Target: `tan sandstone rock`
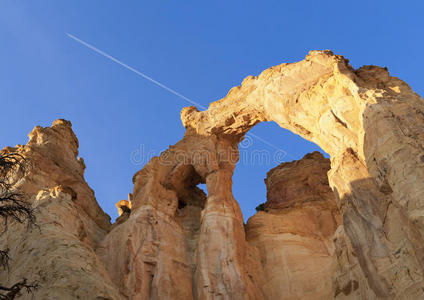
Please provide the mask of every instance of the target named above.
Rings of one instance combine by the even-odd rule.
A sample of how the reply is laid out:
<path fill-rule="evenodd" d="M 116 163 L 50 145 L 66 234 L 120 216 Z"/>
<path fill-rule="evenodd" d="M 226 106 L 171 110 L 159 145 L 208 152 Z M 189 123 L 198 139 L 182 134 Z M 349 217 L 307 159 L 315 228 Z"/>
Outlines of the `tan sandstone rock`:
<path fill-rule="evenodd" d="M 180 116 L 187 131 L 183 139 L 153 159 L 135 175 L 131 210 L 112 227 L 83 178 L 85 164 L 78 157 L 78 142 L 68 121 L 58 120 L 49 128 L 37 127 L 31 132 L 29 144 L 3 150 L 20 152 L 33 164 L 32 171 L 15 186 L 28 194 L 37 212 L 41 233 L 12 224 L 0 242 L 11 249 L 11 257 L 19 257 L 13 264 L 9 275 L 1 274 L 0 281 L 8 283 L 29 274 L 46 286 L 35 294 L 37 299 L 213 299 L 311 299 L 315 297 L 343 299 L 419 299 L 424 297 L 424 197 L 424 102 L 404 81 L 391 77 L 386 68 L 369 66 L 354 70 L 344 58 L 329 51 L 312 51 L 302 62 L 274 66 L 257 76 L 248 76 L 239 87 L 233 87 L 225 98 L 210 104 L 208 109 L 200 112 L 194 106 L 183 109 Z M 330 170 L 327 162 L 314 153 L 301 160 L 277 167 L 269 173 L 267 181 L 269 201 L 265 205 L 266 212 L 260 212 L 250 219 L 246 229 L 239 206 L 232 194 L 232 177 L 238 157 L 238 143 L 253 126 L 264 121 L 272 121 L 318 145 L 331 156 Z M 334 190 L 335 206 L 324 174 L 328 171 L 328 185 Z M 208 196 L 196 186 L 206 182 Z M 289 177 L 284 168 L 290 168 L 292 172 Z"/>
<path fill-rule="evenodd" d="M 28 174 L 18 183 L 16 188 L 26 193 L 33 206 L 38 226 L 29 228 L 24 224 L 9 223 L 8 228 L 0 237 L 0 246 L 10 249 L 10 272 L 0 272 L 0 282 L 9 287 L 23 278 L 40 283 L 40 288 L 35 293 L 35 299 L 120 299 L 119 294 L 100 260 L 94 250 L 110 229 L 109 217 L 100 209 L 92 191 L 84 180 L 83 175 L 85 166 L 82 160 L 78 158 L 78 142 L 71 128 L 71 122 L 57 119 L 50 128 L 36 127 L 29 135 L 30 139 L 26 146 L 19 145 L 15 148 L 5 148 L 2 153 L 14 151 L 23 155 L 29 164 Z M 31 295 L 24 294 L 20 299 L 32 299 Z"/>
<path fill-rule="evenodd" d="M 324 158 L 322 154 L 315 152 L 307 155 L 301 160 L 282 164 L 268 172 L 266 180 L 267 188 L 267 201 L 264 206 L 265 211 L 260 211 L 248 220 L 246 230 L 247 239 L 250 245 L 256 247 L 263 269 L 263 289 L 265 293 L 266 299 L 331 299 L 334 295 L 332 275 L 335 261 L 333 238 L 335 231 L 341 223 L 341 219 L 334 195 L 329 186 L 326 172 L 330 169 L 330 161 Z"/>
<path fill-rule="evenodd" d="M 422 143 L 424 136 L 424 101 L 407 84 L 389 74 L 385 68 L 369 66 L 354 70 L 343 57 L 335 55 L 330 51 L 312 51 L 304 61 L 292 64 L 283 64 L 266 70 L 256 77 L 247 77 L 240 87 L 233 88 L 224 99 L 211 104 L 208 110 L 201 112 L 192 107 L 184 109 L 182 113 L 183 124 L 203 136 L 216 135 L 228 138 L 243 136 L 253 125 L 263 121 L 274 121 L 283 127 L 317 144 L 331 156 L 331 169 L 329 173 L 329 182 L 336 195 L 343 218 L 343 231 L 348 237 L 351 252 L 356 256 L 360 271 L 356 271 L 357 263 L 334 273 L 337 286 L 351 286 L 353 281 L 366 283 L 357 288 L 358 293 L 369 293 L 369 297 L 390 298 L 414 298 L 424 297 L 423 256 L 423 192 L 424 164 L 422 159 L 424 150 Z"/>

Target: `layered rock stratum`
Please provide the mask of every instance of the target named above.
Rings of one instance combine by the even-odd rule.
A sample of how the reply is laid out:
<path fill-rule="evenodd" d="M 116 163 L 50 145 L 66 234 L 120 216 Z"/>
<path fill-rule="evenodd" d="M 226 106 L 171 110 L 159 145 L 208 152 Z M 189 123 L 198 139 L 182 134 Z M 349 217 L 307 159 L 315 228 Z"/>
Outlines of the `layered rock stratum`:
<path fill-rule="evenodd" d="M 183 139 L 144 166 L 133 178 L 134 187 L 130 200 L 117 203 L 121 216 L 113 225 L 99 206 L 93 192 L 84 180 L 84 162 L 78 155 L 78 142 L 68 121 L 56 120 L 50 128 L 35 127 L 27 144 L 5 149 L 1 153 L 18 152 L 31 162 L 30 171 L 14 187 L 27 194 L 35 211 L 39 228 L 28 228 L 24 225 L 12 223 L 0 237 L 0 244 L 10 249 L 10 271 L 0 273 L 0 283 L 11 284 L 26 276 L 38 281 L 42 287 L 34 293 L 36 299 L 384 299 L 424 299 L 424 197 L 424 102 L 406 83 L 390 75 L 387 69 L 374 66 L 353 69 L 346 59 L 329 51 L 311 51 L 304 61 L 272 67 L 257 76 L 248 76 L 240 86 L 232 88 L 226 97 L 213 103 L 204 112 L 190 106 L 182 110 L 181 116 L 186 132 Z M 300 160 L 281 164 L 270 171 L 266 177 L 267 199 L 261 210 L 244 224 L 238 203 L 232 195 L 232 177 L 238 158 L 238 144 L 253 126 L 263 121 L 273 121 L 319 146 L 330 155 L 330 161 L 318 153 L 309 154 Z M 196 186 L 206 182 L 208 196 Z"/>

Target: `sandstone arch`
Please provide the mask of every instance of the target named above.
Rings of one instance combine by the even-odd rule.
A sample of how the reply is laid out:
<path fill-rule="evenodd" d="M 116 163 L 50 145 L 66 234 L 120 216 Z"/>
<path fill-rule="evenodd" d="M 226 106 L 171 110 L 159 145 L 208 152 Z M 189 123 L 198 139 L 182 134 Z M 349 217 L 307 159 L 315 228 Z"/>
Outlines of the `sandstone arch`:
<path fill-rule="evenodd" d="M 354 70 L 343 57 L 334 55 L 329 51 L 312 51 L 303 62 L 292 64 L 285 64 L 268 69 L 257 77 L 247 77 L 240 87 L 233 88 L 224 99 L 211 104 L 207 111 L 198 112 L 192 107 L 183 110 L 182 119 L 185 127 L 192 128 L 198 134 L 207 136 L 212 134 L 228 137 L 242 137 L 255 123 L 263 121 L 275 121 L 281 126 L 317 144 L 331 156 L 330 184 L 337 194 L 344 221 L 344 229 L 347 233 L 372 291 L 381 297 L 391 297 L 403 295 L 407 286 L 409 291 L 415 289 L 418 294 L 422 283 L 423 254 L 422 249 L 422 200 L 424 172 L 423 166 L 424 108 L 422 99 L 400 80 L 389 75 L 387 69 L 369 66 Z M 403 235 L 387 223 L 387 209 L 393 209 L 403 227 Z M 399 258 L 392 254 L 400 247 L 405 247 L 412 256 Z M 400 274 L 406 268 L 418 276 L 406 282 Z"/>
<path fill-rule="evenodd" d="M 61 260 L 61 274 L 73 273 L 72 286 L 81 287 L 81 295 L 97 295 L 126 299 L 265 299 L 270 296 L 264 287 L 264 273 L 257 251 L 247 240 L 241 211 L 231 192 L 231 180 L 238 157 L 238 143 L 253 126 L 264 121 L 273 121 L 319 146 L 331 156 L 331 168 L 328 174 L 328 182 L 334 192 L 343 221 L 334 234 L 334 269 L 330 272 L 332 285 L 327 294 L 339 299 L 354 298 L 418 299 L 423 296 L 424 182 L 424 101 L 405 83 L 389 74 L 385 68 L 369 66 L 354 70 L 343 57 L 334 55 L 329 51 L 312 51 L 304 61 L 272 67 L 256 77 L 248 76 L 239 87 L 232 88 L 225 98 L 212 103 L 206 111 L 199 112 L 195 107 L 184 108 L 180 116 L 187 132 L 181 141 L 150 161 L 133 179 L 134 187 L 130 214 L 121 222 L 111 227 L 83 178 L 84 165 L 77 157 L 77 142 L 67 121 L 56 121 L 51 128 L 34 130 L 29 143 L 16 149 L 38 162 L 33 177 L 24 179 L 21 187 L 33 193 L 44 189 L 34 199 L 34 204 L 39 206 L 52 234 L 36 238 L 61 243 L 64 239 L 56 223 L 67 228 L 66 242 L 73 242 L 87 265 L 99 266 L 88 275 L 66 260 Z M 55 207 L 60 217 L 62 205 L 74 217 L 71 222 L 59 217 L 52 223 L 46 207 Z M 15 248 L 28 255 L 37 247 L 45 254 L 53 250 L 42 248 L 32 239 L 34 245 L 29 248 L 14 241 Z M 63 295 L 75 295 L 75 289 L 59 284 Z M 71 186 L 75 195 L 71 197 L 56 185 Z M 207 186 L 208 196 L 195 186 L 204 182 Z M 59 248 L 61 252 L 71 256 L 72 250 Z M 57 156 L 62 152 L 67 155 L 62 163 Z M 81 278 L 89 279 L 90 285 L 81 283 Z M 59 176 L 49 177 L 49 169 Z M 64 166 L 58 171 L 58 160 Z"/>
<path fill-rule="evenodd" d="M 195 270 L 192 280 L 187 279 L 187 287 L 192 286 L 194 299 L 259 299 L 265 296 L 258 283 L 260 275 L 251 273 L 248 266 L 249 254 L 246 245 L 240 209 L 231 192 L 231 178 L 236 161 L 228 156 L 237 155 L 237 143 L 255 124 L 265 121 L 275 121 L 281 126 L 317 144 L 331 156 L 330 185 L 336 193 L 343 218 L 343 226 L 338 233 L 343 241 L 345 232 L 348 238 L 339 246 L 338 252 L 348 251 L 352 261 L 350 266 L 342 266 L 334 272 L 335 282 L 358 277 L 361 283 L 362 295 L 369 297 L 401 297 L 405 295 L 418 296 L 423 284 L 422 220 L 422 201 L 423 184 L 418 180 L 423 178 L 422 148 L 424 116 L 423 101 L 403 81 L 389 76 L 387 69 L 370 66 L 354 70 L 343 57 L 334 55 L 329 51 L 312 51 L 304 61 L 272 67 L 256 77 L 248 76 L 239 87 L 232 88 L 225 98 L 212 103 L 206 111 L 199 112 L 195 107 L 184 108 L 181 114 L 183 124 L 187 130 L 184 139 L 165 152 L 167 166 L 153 161 L 134 177 L 134 201 L 136 206 L 154 206 L 163 201 L 154 196 L 151 184 L 161 182 L 161 190 L 178 192 L 163 185 L 181 163 L 176 157 L 178 151 L 183 151 L 193 169 L 206 181 L 209 195 L 201 215 Z M 208 156 L 196 161 L 192 159 L 195 152 L 202 148 Z M 405 250 L 409 255 L 395 255 Z M 178 261 L 185 262 L 186 258 L 180 257 Z"/>

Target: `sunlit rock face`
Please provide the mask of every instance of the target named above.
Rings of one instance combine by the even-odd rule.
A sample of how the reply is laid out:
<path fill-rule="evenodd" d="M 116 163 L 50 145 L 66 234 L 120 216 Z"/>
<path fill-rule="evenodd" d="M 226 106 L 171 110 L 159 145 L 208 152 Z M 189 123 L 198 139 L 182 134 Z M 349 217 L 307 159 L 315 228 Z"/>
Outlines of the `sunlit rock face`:
<path fill-rule="evenodd" d="M 85 181 L 83 176 L 85 167 L 83 160 L 78 157 L 78 141 L 73 132 L 69 121 L 56 120 L 51 127 L 42 128 L 38 126 L 30 133 L 27 145 L 19 145 L 14 148 L 7 147 L 0 153 L 17 152 L 24 156 L 27 162 L 27 174 L 18 182 L 15 188 L 26 194 L 33 207 L 38 226 L 28 228 L 26 224 L 18 224 L 9 221 L 7 230 L 0 237 L 0 246 L 2 250 L 9 249 L 10 262 L 9 271 L 0 271 L 0 283 L 5 286 L 11 286 L 25 277 L 31 282 L 39 282 L 40 288 L 34 293 L 34 298 L 24 292 L 20 299 L 120 299 L 119 291 L 112 282 L 102 262 L 95 252 L 98 243 L 103 240 L 110 229 L 109 217 L 102 211 L 95 198 L 94 193 Z"/>
<path fill-rule="evenodd" d="M 131 214 L 127 221 L 113 229 L 101 244 L 97 252 L 103 260 L 114 282 L 119 283 L 121 293 L 126 297 L 134 299 L 262 299 L 263 295 L 260 287 L 254 284 L 249 276 L 257 276 L 249 273 L 249 267 L 246 262 L 248 253 L 242 215 L 239 207 L 232 195 L 232 183 L 231 179 L 238 156 L 237 144 L 235 140 L 213 137 L 205 137 L 188 130 L 182 141 L 152 160 L 139 172 L 134 175 L 134 187 Z M 208 196 L 195 185 L 206 182 L 208 192 Z"/>
<path fill-rule="evenodd" d="M 152 160 L 133 177 L 134 187 L 130 201 L 118 206 L 122 211 L 120 218 L 112 225 L 97 203 L 93 192 L 84 180 L 84 161 L 78 157 L 78 142 L 68 121 L 58 120 L 50 128 L 35 127 L 27 145 L 3 150 L 19 152 L 31 162 L 32 169 L 15 187 L 27 194 L 35 210 L 41 231 L 10 222 L 8 231 L 0 237 L 0 241 L 14 258 L 9 273 L 0 274 L 0 281 L 10 284 L 23 277 L 39 281 L 43 288 L 35 293 L 36 299 L 365 299 L 423 299 L 424 171 L 424 101 L 405 83 L 389 74 L 385 68 L 369 66 L 354 70 L 347 60 L 328 51 L 312 51 L 303 62 L 284 64 L 266 70 L 256 77 L 248 76 L 240 86 L 232 89 L 225 98 L 210 104 L 209 109 L 199 112 L 194 106 L 183 109 L 181 116 L 186 133 L 182 140 Z M 308 154 L 301 160 L 280 165 L 269 172 L 266 181 L 268 198 L 263 208 L 245 224 L 238 204 L 232 193 L 232 177 L 238 158 L 238 143 L 253 126 L 264 121 L 273 121 L 321 147 L 331 158 L 330 163 L 318 153 Z M 207 183 L 207 195 L 196 186 L 200 183 Z"/>
<path fill-rule="evenodd" d="M 329 199 L 335 203 L 334 194 L 329 186 L 327 173 L 330 169 L 330 160 L 324 158 L 322 154 L 318 152 L 314 152 L 306 155 L 303 159 L 282 164 L 270 170 L 267 175 L 265 182 L 267 189 L 267 200 L 263 207 L 266 209 L 280 209 L 294 206 L 298 206 L 303 203 L 312 202 L 316 200 Z"/>
<path fill-rule="evenodd" d="M 336 260 L 333 238 L 335 231 L 341 224 L 341 217 L 337 206 L 335 197 L 328 184 L 327 173 L 330 167 L 330 161 L 324 158 L 322 154 L 316 152 L 307 155 L 301 160 L 281 164 L 269 172 L 265 181 L 267 185 L 267 202 L 263 205 L 264 211 L 260 211 L 248 220 L 246 228 L 246 234 L 249 245 L 255 248 L 263 269 L 263 290 L 267 299 L 331 299 L 334 295 L 332 275 Z"/>
<path fill-rule="evenodd" d="M 225 98 L 210 105 L 208 110 L 199 113 L 193 106 L 182 111 L 183 124 L 203 136 L 214 135 L 229 137 L 242 136 L 254 125 L 263 121 L 272 121 L 318 145 L 331 156 L 331 169 L 328 174 L 329 183 L 335 194 L 343 219 L 343 231 L 347 236 L 346 242 L 337 245 L 346 245 L 350 250 L 337 249 L 338 253 L 346 253 L 345 262 L 334 275 L 335 287 L 347 293 L 335 293 L 336 297 L 399 298 L 424 298 L 423 289 L 423 219 L 424 165 L 423 161 L 424 121 L 424 102 L 406 83 L 389 75 L 387 69 L 374 66 L 366 66 L 356 70 L 349 65 L 347 60 L 328 51 L 312 51 L 303 61 L 292 64 L 283 64 L 266 70 L 257 77 L 246 77 L 241 86 L 231 89 Z M 363 283 L 356 287 L 356 282 Z M 349 260 L 350 255 L 356 258 Z"/>

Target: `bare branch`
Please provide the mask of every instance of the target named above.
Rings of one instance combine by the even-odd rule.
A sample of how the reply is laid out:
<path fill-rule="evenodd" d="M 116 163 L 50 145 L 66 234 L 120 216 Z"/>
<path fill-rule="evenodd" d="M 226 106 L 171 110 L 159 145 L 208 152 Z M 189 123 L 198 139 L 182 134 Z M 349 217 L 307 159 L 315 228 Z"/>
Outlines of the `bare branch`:
<path fill-rule="evenodd" d="M 38 282 L 27 283 L 27 279 L 25 278 L 20 281 L 12 286 L 13 287 L 8 287 L 0 286 L 0 291 L 4 291 L 4 293 L 0 292 L 0 300 L 11 300 L 16 298 L 16 297 L 21 295 L 23 290 L 28 294 L 32 294 L 40 287 L 38 283 Z"/>
<path fill-rule="evenodd" d="M 10 260 L 9 253 L 9 249 L 4 249 L 6 250 L 0 250 L 0 264 L 3 268 L 4 270 L 8 270 L 9 266 L 9 258 Z"/>
<path fill-rule="evenodd" d="M 4 230 L 7 230 L 7 225 L 9 218 L 19 223 L 26 223 L 30 226 L 36 225 L 36 220 L 33 208 L 30 203 L 26 201 L 26 195 L 15 188 L 16 183 L 26 175 L 28 163 L 23 156 L 17 153 L 0 153 L 0 217 L 4 222 Z M 23 290 L 32 295 L 34 291 L 40 287 L 37 282 L 28 283 L 27 279 L 24 278 L 10 287 L 0 285 L 0 300 L 11 300 L 22 294 Z M 0 250 L 0 264 L 5 270 L 9 270 L 9 249 Z"/>
<path fill-rule="evenodd" d="M 14 186 L 27 172 L 29 163 L 23 156 L 17 153 L 12 152 L 10 153 L 2 154 L 0 157 L 0 218 L 3 218 L 5 227 L 7 229 L 7 220 L 10 218 L 20 223 L 28 222 L 28 226 L 35 225 L 35 215 L 30 203 L 26 201 L 26 195 L 16 190 Z"/>

